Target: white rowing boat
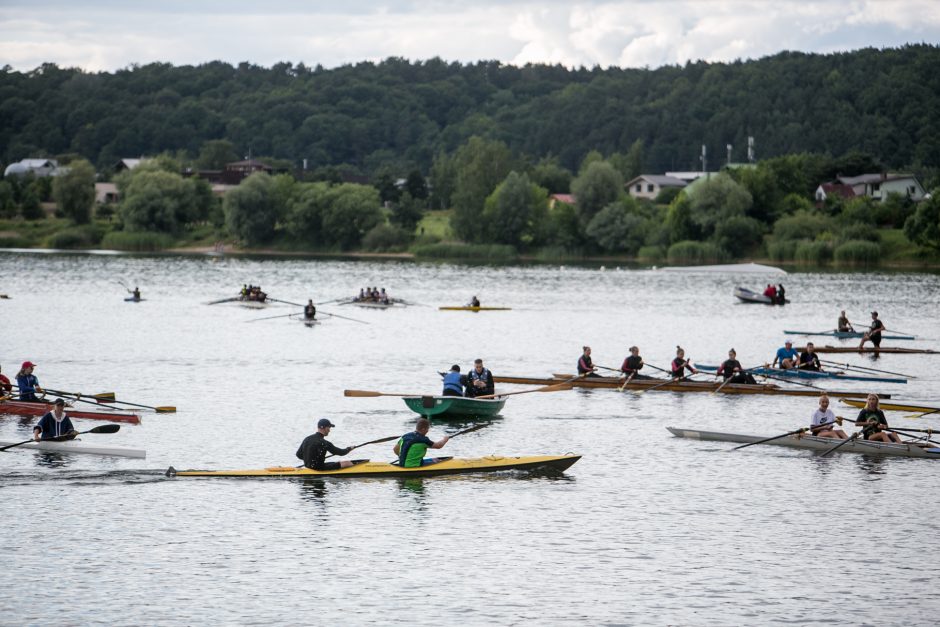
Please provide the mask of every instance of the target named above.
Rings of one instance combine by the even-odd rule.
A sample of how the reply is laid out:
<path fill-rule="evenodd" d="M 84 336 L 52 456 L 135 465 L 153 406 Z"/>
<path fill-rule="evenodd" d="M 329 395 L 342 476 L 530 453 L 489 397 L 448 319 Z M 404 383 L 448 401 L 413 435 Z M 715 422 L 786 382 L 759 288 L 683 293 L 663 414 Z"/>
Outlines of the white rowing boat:
<path fill-rule="evenodd" d="M 857 439 L 839 447 L 835 452 L 850 452 L 868 454 L 920 458 L 940 459 L 940 448 L 925 448 L 912 443 L 888 443 Z M 771 437 L 705 431 L 667 427 L 672 434 L 679 437 L 710 441 L 722 441 L 740 443 L 751 443 Z M 805 435 L 798 437 L 794 435 L 779 438 L 765 442 L 764 444 L 819 451 L 827 451 L 843 440 Z"/>
<path fill-rule="evenodd" d="M 9 449 L 11 451 L 19 449 L 29 449 L 56 452 L 88 454 L 145 459 L 146 455 L 146 450 L 117 447 L 113 447 L 88 444 L 77 439 L 62 442 L 48 441 L 33 442 Z M 0 447 L 16 443 L 11 441 L 0 441 Z"/>

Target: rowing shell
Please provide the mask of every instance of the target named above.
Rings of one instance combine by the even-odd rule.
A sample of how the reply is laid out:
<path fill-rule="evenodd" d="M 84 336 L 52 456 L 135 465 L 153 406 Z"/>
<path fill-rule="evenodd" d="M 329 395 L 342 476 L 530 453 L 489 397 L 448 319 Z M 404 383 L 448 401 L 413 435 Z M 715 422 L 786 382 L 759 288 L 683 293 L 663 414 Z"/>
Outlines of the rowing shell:
<path fill-rule="evenodd" d="M 927 413 L 940 412 L 940 407 L 923 406 L 907 404 L 891 403 L 879 403 L 879 409 L 897 411 L 903 411 Z M 866 405 L 866 401 L 856 400 L 842 399 L 842 402 L 851 406 L 858 408 L 864 408 Z"/>
<path fill-rule="evenodd" d="M 846 332 L 836 331 L 812 332 L 785 330 L 783 334 L 810 336 L 819 336 L 834 337 L 838 339 L 859 339 L 863 337 L 863 332 Z M 905 335 L 886 335 L 882 334 L 882 339 L 901 340 L 916 340 L 915 336 Z"/>
<path fill-rule="evenodd" d="M 796 368 L 788 369 L 781 369 L 765 367 L 749 368 L 748 372 L 755 376 L 764 376 L 792 378 L 815 379 L 829 379 L 906 384 L 908 379 L 854 375 L 837 372 L 816 371 Z M 697 369 L 712 372 L 716 372 L 719 366 L 696 364 Z"/>
<path fill-rule="evenodd" d="M 373 477 L 419 477 L 518 470 L 548 469 L 563 472 L 580 459 L 580 455 L 567 454 L 560 456 L 537 456 L 505 457 L 493 455 L 479 458 L 447 458 L 436 463 L 414 468 L 406 468 L 390 463 L 359 460 L 352 466 L 336 470 L 318 471 L 306 468 L 298 468 L 291 466 L 260 469 L 211 471 L 205 470 L 176 471 L 172 466 L 167 471 L 167 477 L 241 477 L 264 478 L 289 477 L 296 478 L 331 477 L 340 478 Z"/>
<path fill-rule="evenodd" d="M 119 447 L 111 447 L 87 444 L 76 439 L 62 442 L 46 441 L 34 442 L 18 446 L 17 448 L 39 450 L 53 452 L 87 454 L 144 459 L 147 451 L 140 449 L 135 449 Z M 11 441 L 0 441 L 0 447 L 16 443 Z"/>
<path fill-rule="evenodd" d="M 866 347 L 861 349 L 856 347 L 815 346 L 814 349 L 816 353 L 870 353 L 893 354 L 937 354 L 938 351 L 931 349 L 902 348 L 900 347 L 884 347 L 880 348 Z"/>
<path fill-rule="evenodd" d="M 101 411 L 77 410 L 73 408 L 66 408 L 65 415 L 70 418 L 100 420 L 137 424 L 141 422 L 139 414 L 127 413 L 107 409 Z M 49 403 L 37 403 L 21 401 L 8 400 L 0 402 L 0 414 L 10 414 L 32 416 L 41 416 L 53 409 L 53 405 Z"/>
<path fill-rule="evenodd" d="M 909 443 L 888 443 L 857 439 L 838 447 L 835 452 L 846 452 L 918 458 L 940 459 L 940 448 L 925 448 Z M 723 441 L 741 443 L 753 443 L 769 437 L 704 431 L 666 427 L 672 434 L 679 437 L 710 441 Z M 843 440 L 804 435 L 802 437 L 788 436 L 764 442 L 764 444 L 820 451 L 827 451 Z"/>
<path fill-rule="evenodd" d="M 485 311 L 507 311 L 512 309 L 508 307 L 496 307 L 474 306 L 441 306 L 438 310 L 447 311 L 470 311 L 474 312 Z"/>

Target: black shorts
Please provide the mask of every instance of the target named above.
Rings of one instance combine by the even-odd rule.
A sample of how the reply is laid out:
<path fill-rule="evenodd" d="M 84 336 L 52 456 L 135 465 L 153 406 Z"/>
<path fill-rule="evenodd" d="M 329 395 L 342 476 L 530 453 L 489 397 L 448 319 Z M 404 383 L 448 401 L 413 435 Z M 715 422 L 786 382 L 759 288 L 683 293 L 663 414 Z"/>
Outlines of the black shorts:
<path fill-rule="evenodd" d="M 882 337 L 880 333 L 870 337 L 870 339 L 872 343 L 875 347 L 880 347 Z"/>
<path fill-rule="evenodd" d="M 332 470 L 336 470 L 342 467 L 340 462 L 324 462 L 320 468 L 314 468 L 314 470 L 325 471 Z"/>

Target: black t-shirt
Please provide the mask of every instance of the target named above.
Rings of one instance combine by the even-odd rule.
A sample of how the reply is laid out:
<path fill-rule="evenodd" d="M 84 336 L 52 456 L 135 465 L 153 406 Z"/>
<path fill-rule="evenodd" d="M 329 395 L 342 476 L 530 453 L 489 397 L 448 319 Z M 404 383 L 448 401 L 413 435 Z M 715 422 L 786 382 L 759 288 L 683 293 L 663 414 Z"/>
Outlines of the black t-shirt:
<path fill-rule="evenodd" d="M 810 353 L 806 351 L 800 354 L 799 361 L 801 371 L 802 370 L 819 371 L 820 367 L 819 356 L 815 353 Z"/>
<path fill-rule="evenodd" d="M 863 431 L 864 439 L 869 439 L 871 435 L 882 430 L 881 424 L 882 425 L 887 428 L 888 424 L 882 410 L 871 410 L 867 408 L 862 408 L 855 422 L 866 422 L 870 420 L 875 420 L 879 423 L 876 425 L 864 426 Z"/>
<path fill-rule="evenodd" d="M 729 359 L 722 363 L 718 371 L 719 374 L 723 376 L 724 380 L 736 375 L 735 370 L 736 368 L 743 371 L 743 368 L 738 360 L 734 359 Z"/>
<path fill-rule="evenodd" d="M 323 470 L 325 457 L 328 452 L 334 455 L 347 455 L 353 448 L 340 449 L 324 438 L 323 434 L 317 432 L 305 438 L 296 453 L 297 458 L 303 460 L 305 467 L 317 470 Z"/>
<path fill-rule="evenodd" d="M 630 355 L 623 362 L 621 370 L 628 375 L 632 372 L 636 372 L 643 368 L 643 361 L 641 356 L 637 355 Z"/>
<path fill-rule="evenodd" d="M 474 367 L 467 375 L 466 396 L 473 397 L 494 394 L 495 386 L 492 373 L 485 367 L 479 374 Z M 484 383 L 484 387 L 478 387 L 473 384 L 478 380 Z"/>

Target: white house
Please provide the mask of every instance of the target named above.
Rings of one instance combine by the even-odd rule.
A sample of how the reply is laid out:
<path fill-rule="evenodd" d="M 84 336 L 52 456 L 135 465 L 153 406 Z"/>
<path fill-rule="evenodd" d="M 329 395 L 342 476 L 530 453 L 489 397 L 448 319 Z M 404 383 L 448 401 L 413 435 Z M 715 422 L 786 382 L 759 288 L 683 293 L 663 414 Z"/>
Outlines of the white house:
<path fill-rule="evenodd" d="M 10 164 L 5 170 L 4 175 L 5 177 L 13 175 L 23 176 L 31 173 L 37 177 L 54 176 L 58 174 L 59 167 L 57 161 L 52 159 L 24 159 L 18 162 Z"/>
<path fill-rule="evenodd" d="M 665 175 L 655 175 L 645 174 L 637 177 L 626 183 L 625 186 L 629 194 L 634 198 L 655 199 L 663 188 L 676 188 L 680 189 L 686 186 L 687 182 L 681 179 L 671 176 Z"/>
<path fill-rule="evenodd" d="M 916 201 L 922 200 L 926 194 L 924 188 L 913 174 L 899 173 L 873 173 L 850 177 L 838 177 L 838 182 L 852 189 L 855 196 L 868 196 L 876 200 L 885 201 L 890 193 L 896 193 Z"/>

